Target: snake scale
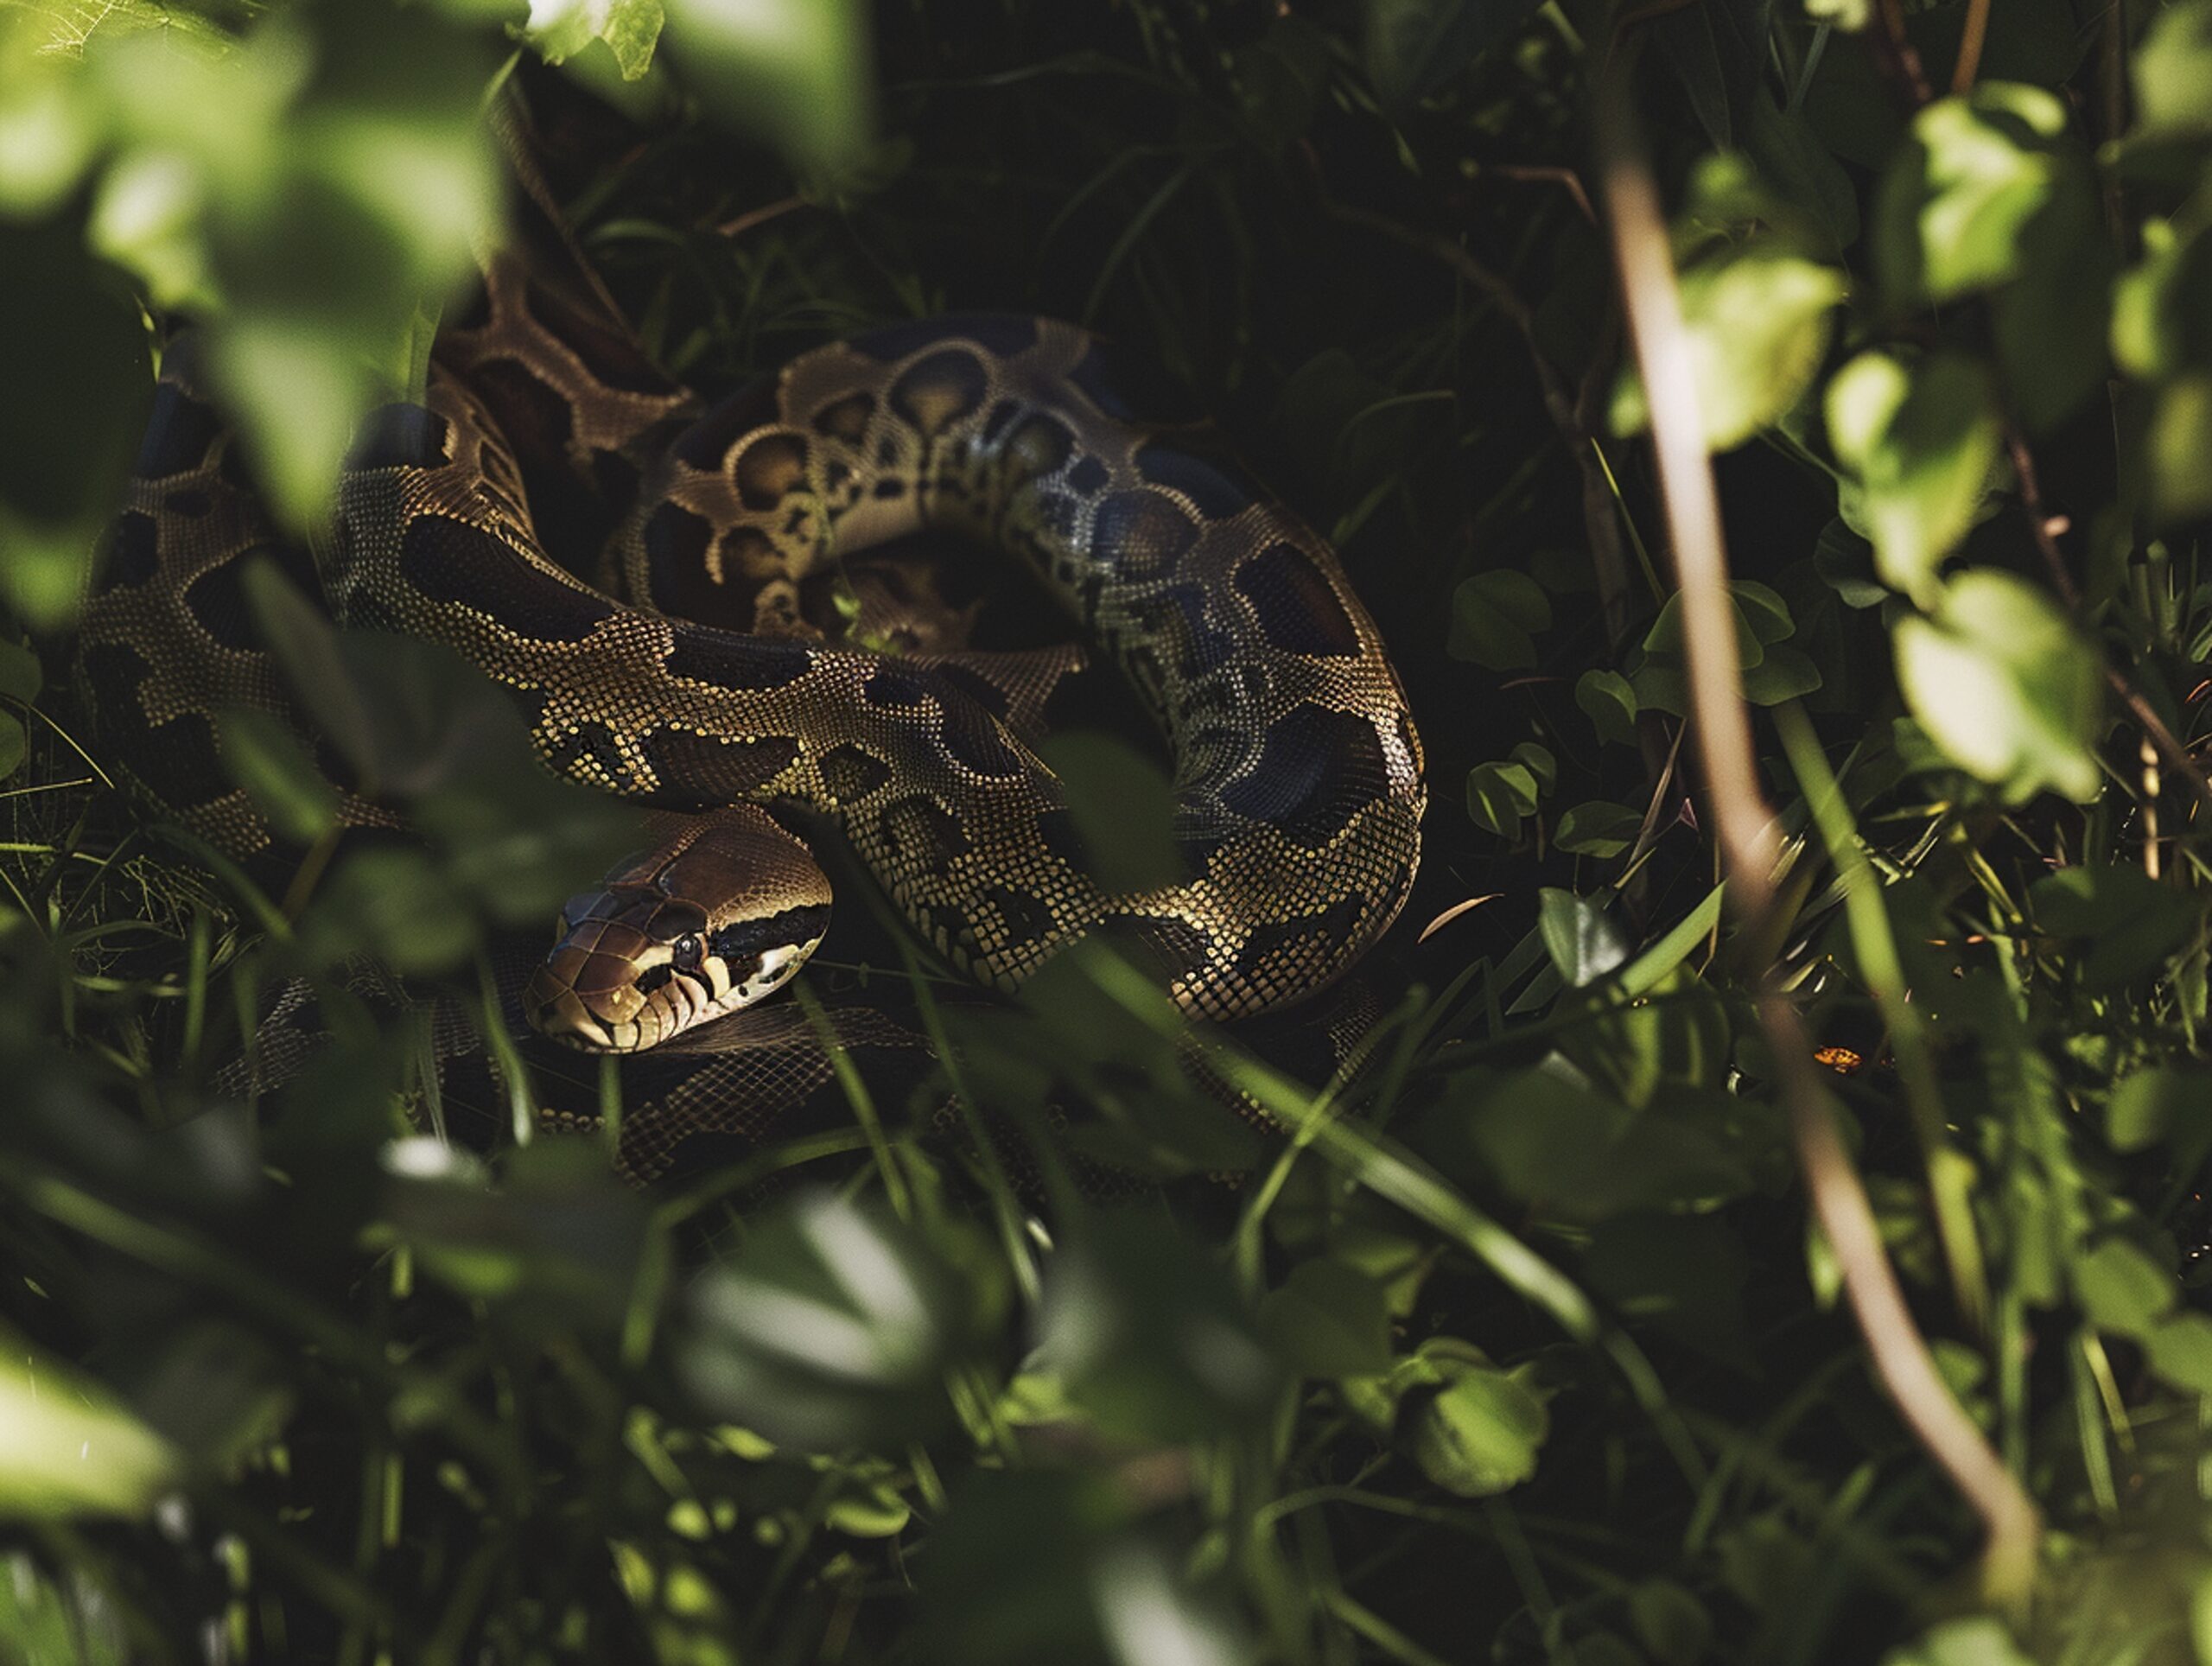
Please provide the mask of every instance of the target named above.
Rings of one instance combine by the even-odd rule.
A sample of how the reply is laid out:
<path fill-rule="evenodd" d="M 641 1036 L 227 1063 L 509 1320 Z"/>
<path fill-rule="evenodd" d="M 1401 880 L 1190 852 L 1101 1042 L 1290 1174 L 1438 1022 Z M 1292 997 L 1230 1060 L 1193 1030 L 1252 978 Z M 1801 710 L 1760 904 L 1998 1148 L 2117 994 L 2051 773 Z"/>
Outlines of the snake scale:
<path fill-rule="evenodd" d="M 1011 989 L 1085 932 L 1114 927 L 1141 943 L 1185 1009 L 1229 1019 L 1298 1001 L 1344 972 L 1395 919 L 1414 880 L 1424 796 L 1421 747 L 1397 676 L 1331 548 L 1293 515 L 1146 412 L 1116 352 L 1075 326 L 1020 316 L 952 317 L 893 326 L 803 353 L 771 378 L 706 410 L 650 372 L 608 327 L 499 261 L 480 302 L 442 335 L 424 399 L 373 412 L 348 458 L 321 572 L 273 537 L 233 439 L 202 391 L 188 344 L 172 350 L 106 563 L 81 618 L 79 659 L 105 744 L 164 811 L 232 853 L 266 850 L 273 831 L 223 766 L 218 715 L 226 703 L 292 709 L 245 607 L 243 563 L 271 550 L 344 621 L 447 643 L 513 693 L 545 763 L 572 779 L 672 812 L 768 805 L 833 822 L 918 933 L 979 982 Z M 1156 715 L 1171 759 L 1179 881 L 1130 895 L 1101 889 L 1058 780 L 1034 748 L 1066 652 L 887 654 L 823 639 L 798 615 L 800 588 L 861 550 L 919 528 L 950 528 L 1014 555 L 1040 577 Z M 581 1046 L 635 1049 L 773 988 L 820 936 L 827 884 L 780 821 L 741 810 L 732 848 L 687 831 L 563 918 L 567 939 L 532 984 L 533 1021 Z M 549 556 L 539 531 L 572 538 L 575 501 L 628 502 L 594 584 Z M 668 876 L 698 839 L 712 882 L 736 893 L 695 903 Z M 341 817 L 375 824 L 390 812 L 346 793 Z"/>

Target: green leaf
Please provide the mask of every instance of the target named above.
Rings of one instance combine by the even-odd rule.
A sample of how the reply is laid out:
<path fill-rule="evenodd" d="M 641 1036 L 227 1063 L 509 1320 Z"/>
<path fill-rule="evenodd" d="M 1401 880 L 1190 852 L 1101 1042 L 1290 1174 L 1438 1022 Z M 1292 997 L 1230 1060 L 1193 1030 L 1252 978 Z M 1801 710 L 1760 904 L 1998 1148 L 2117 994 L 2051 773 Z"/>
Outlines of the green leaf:
<path fill-rule="evenodd" d="M 25 645 L 0 639 L 0 696 L 28 704 L 35 700 L 43 685 L 43 671 L 38 656 Z"/>
<path fill-rule="evenodd" d="M 1453 592 L 1446 652 L 1496 671 L 1528 668 L 1538 663 L 1532 637 L 1551 625 L 1550 602 L 1541 588 L 1527 574 L 1503 568 L 1462 580 Z"/>
<path fill-rule="evenodd" d="M 1282 1286 L 1268 1293 L 1262 1303 L 1259 1326 L 1279 1355 L 1303 1376 L 1326 1378 L 1380 1375 L 1390 1366 L 1390 1315 L 1386 1288 L 1365 1274 L 1334 1259 L 1305 1260 L 1294 1267 Z"/>
<path fill-rule="evenodd" d="M 133 298 L 115 272 L 88 258 L 73 225 L 16 226 L 0 221 L 0 306 L 16 324 L 0 333 L 0 386 L 17 391 L 0 406 L 0 598 L 24 622 L 43 628 L 59 627 L 73 617 L 99 536 L 118 507 L 154 392 L 146 331 Z"/>
<path fill-rule="evenodd" d="M 2085 987 L 2099 990 L 2117 989 L 2149 975 L 2195 931 L 2204 910 L 2201 900 L 2152 880 L 2137 868 L 2098 865 L 2069 868 L 2043 876 L 2029 887 L 2028 900 L 2037 925 L 2051 934 L 2087 943 L 2077 970 Z"/>
<path fill-rule="evenodd" d="M 662 0 L 554 0 L 552 4 L 534 3 L 525 36 L 550 62 L 559 64 L 595 41 L 606 41 L 625 80 L 636 80 L 649 69 L 664 22 Z"/>
<path fill-rule="evenodd" d="M 1939 564 L 1974 525 L 2003 448 L 1995 398 L 1988 373 L 1976 360 L 1946 352 L 1916 360 L 1886 351 L 1873 351 L 1853 359 L 1831 380 L 1827 395 L 1827 426 L 1839 459 L 1855 474 L 1864 495 L 1863 527 L 1875 548 L 1877 567 L 1884 581 L 1925 605 L 1934 592 Z"/>
<path fill-rule="evenodd" d="M 2172 1387 L 2198 1396 L 2212 1396 L 2212 1318 L 2196 1312 L 2183 1312 L 2158 1323 L 2143 1340 L 2150 1368 Z"/>
<path fill-rule="evenodd" d="M 1636 722 L 1638 705 L 1629 679 L 1615 671 L 1595 669 L 1584 672 L 1575 685 L 1576 705 L 1591 718 L 1599 740 L 1632 747 L 1637 744 Z"/>
<path fill-rule="evenodd" d="M 866 12 L 857 0 L 664 0 L 666 41 L 710 114 L 766 137 L 801 168 L 834 175 L 855 168 L 868 155 L 874 131 Z"/>
<path fill-rule="evenodd" d="M 2031 228 L 2056 197 L 2088 190 L 2085 166 L 2071 149 L 2062 149 L 2068 121 L 2065 107 L 2050 91 L 2025 85 L 1985 80 L 1964 96 L 1942 99 L 1924 107 L 1913 119 L 1910 140 L 1885 173 L 1876 199 L 1876 262 L 1884 293 L 1897 308 L 1948 300 L 2005 283 L 2025 268 L 2037 237 Z"/>
<path fill-rule="evenodd" d="M 100 1389 L 17 1343 L 0 1356 L 0 1518 L 60 1518 L 80 1514 L 139 1516 L 175 1484 L 181 1466 L 177 1453 Z"/>
<path fill-rule="evenodd" d="M 276 713 L 260 709 L 232 708 L 220 714 L 218 725 L 219 750 L 226 773 L 247 792 L 281 836 L 299 844 L 311 844 L 335 830 L 339 796 L 312 757 L 304 741 Z"/>
<path fill-rule="evenodd" d="M 2112 353 L 2120 367 L 2132 376 L 2156 380 L 2190 370 L 2212 367 L 2212 234 L 2200 227 L 2185 235 L 2168 222 L 2153 219 L 2144 226 L 2144 260 L 2120 280 L 2114 290 L 2111 329 Z"/>
<path fill-rule="evenodd" d="M 1642 813 L 1630 807 L 1602 801 L 1592 801 L 1569 807 L 1561 816 L 1554 833 L 1553 844 L 1567 853 L 1605 860 L 1619 855 L 1632 846 L 1642 826 Z"/>
<path fill-rule="evenodd" d="M 2169 523 L 2190 519 L 2212 511 L 2212 369 L 2175 377 L 2158 391 L 2150 421 L 2148 455 L 2153 512 L 2160 521 Z"/>
<path fill-rule="evenodd" d="M 1612 919 L 1605 897 L 1584 898 L 1558 887 L 1540 889 L 1539 930 L 1552 963 L 1571 987 L 1586 987 L 1626 961 L 1633 945 Z"/>
<path fill-rule="evenodd" d="M 334 964 L 365 947 L 402 975 L 430 975 L 452 971 L 469 960 L 480 941 L 477 916 L 469 901 L 425 852 L 410 847 L 367 847 L 349 851 L 316 898 L 312 919 L 303 929 L 327 963 Z"/>
<path fill-rule="evenodd" d="M 0 781 L 12 777 L 26 760 L 29 752 L 28 734 L 22 722 L 11 713 L 0 712 Z"/>
<path fill-rule="evenodd" d="M 2212 1076 L 2202 1070 L 2166 1064 L 2156 1064 L 2132 1071 L 2115 1084 L 2107 1108 L 2107 1138 L 2118 1151 L 2137 1152 L 2171 1140 L 2198 1141 L 2212 1131 Z"/>
<path fill-rule="evenodd" d="M 1537 783 L 1529 770 L 1518 764 L 1486 763 L 1470 771 L 1466 785 L 1466 800 L 1469 815 L 1478 826 L 1505 840 L 1517 838 L 1522 818 L 1535 812 L 1538 798 Z"/>
<path fill-rule="evenodd" d="M 2178 1305 L 2181 1292 L 2175 1276 L 2127 1239 L 2109 1237 L 2077 1258 L 2071 1273 L 2075 1294 L 2085 1313 L 2102 1332 L 2144 1339 Z"/>
<path fill-rule="evenodd" d="M 2101 782 L 2094 752 L 2103 709 L 2103 687 L 2094 651 L 2048 595 L 2022 578 L 1999 571 L 1975 569 L 1943 586 L 1932 614 L 1898 620 L 1893 636 L 1898 677 L 1915 717 L 1950 761 L 2018 801 L 2047 787 L 2082 803 L 2094 798 Z"/>
<path fill-rule="evenodd" d="M 1480 51 L 1512 34 L 1541 0 L 1367 0 L 1364 61 L 1378 101 L 1394 114 L 1459 74 Z"/>
<path fill-rule="evenodd" d="M 691 1287 L 676 1356 L 683 1382 L 702 1404 L 787 1447 L 828 1452 L 853 1444 L 919 1437 L 947 1421 L 944 1374 L 999 1325 L 1005 1294 L 995 1266 L 960 1249 L 960 1260 L 880 1210 L 817 1192 L 806 1195 L 754 1227 L 734 1254 L 709 1269 Z"/>
<path fill-rule="evenodd" d="M 1038 1366 L 1063 1378 L 1071 1400 L 1109 1434 L 1166 1443 L 1203 1439 L 1249 1425 L 1270 1409 L 1283 1380 L 1280 1366 L 1219 1262 L 1164 1222 L 1127 1211 L 1096 1217 L 1049 1268 L 1039 1319 Z"/>
<path fill-rule="evenodd" d="M 1689 1591 L 1670 1580 L 1651 1579 L 1640 1581 L 1629 1593 L 1630 1615 L 1639 1643 L 1662 1666 L 1694 1666 L 1707 1659 L 1713 1638 L 1713 1625 L 1707 1608 Z"/>
<path fill-rule="evenodd" d="M 1125 741 L 1101 732 L 1073 731 L 1049 737 L 1039 748 L 1039 756 L 1061 780 L 1068 807 L 1093 874 L 1109 893 L 1131 894 L 1176 883 L 1189 876 L 1174 835 L 1175 798 L 1173 787 L 1160 767 Z"/>
<path fill-rule="evenodd" d="M 2212 5 L 2196 1 L 2166 7 L 2155 15 L 2132 60 L 2135 97 L 2135 135 L 2195 137 L 2212 130 Z"/>
<path fill-rule="evenodd" d="M 1540 1450 L 1550 1430 L 1545 1403 L 1513 1375 L 1490 1368 L 1462 1365 L 1448 1384 L 1413 1412 L 1409 1436 L 1414 1454 L 1425 1475 L 1440 1485 L 1460 1497 L 1485 1497 L 1510 1490 L 1534 1475 Z"/>
<path fill-rule="evenodd" d="M 1729 450 L 1777 421 L 1803 397 L 1827 351 L 1833 310 L 1849 291 L 1843 272 L 1795 252 L 1780 238 L 1764 238 L 1720 249 L 1689 266 L 1681 275 L 1681 300 L 1706 443 L 1712 451 Z M 1640 384 L 1630 375 L 1624 378 L 1612 405 L 1611 423 L 1618 432 L 1639 432 L 1649 421 Z"/>
<path fill-rule="evenodd" d="M 1892 1650 L 1884 1656 L 1883 1666 L 2035 1666 L 2034 1659 L 2018 1648 L 2004 1623 L 1993 1616 L 1979 1615 L 1948 1620 L 1936 1626 L 1906 1646 Z"/>

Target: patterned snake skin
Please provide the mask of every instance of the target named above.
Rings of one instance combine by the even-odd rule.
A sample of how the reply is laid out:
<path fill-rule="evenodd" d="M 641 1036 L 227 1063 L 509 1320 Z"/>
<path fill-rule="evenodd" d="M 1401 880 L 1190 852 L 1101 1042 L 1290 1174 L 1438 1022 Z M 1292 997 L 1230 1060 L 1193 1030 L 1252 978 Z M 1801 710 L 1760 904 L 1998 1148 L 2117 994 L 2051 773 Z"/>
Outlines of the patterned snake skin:
<path fill-rule="evenodd" d="M 795 806 L 832 820 L 917 931 L 978 981 L 1010 989 L 1084 932 L 1116 925 L 1147 944 L 1178 1002 L 1209 1018 L 1251 1014 L 1312 994 L 1345 970 L 1394 919 L 1414 876 L 1424 795 L 1420 743 L 1376 629 L 1328 547 L 1294 517 L 1139 413 L 1111 353 L 1075 327 L 1030 318 L 955 318 L 893 327 L 808 353 L 659 445 L 600 570 L 620 575 L 626 601 L 549 558 L 537 531 L 575 537 L 568 504 L 691 414 L 682 392 L 626 372 L 610 337 L 497 267 L 484 306 L 443 340 L 424 404 L 385 406 L 365 423 L 343 480 L 322 588 L 340 620 L 448 643 L 515 694 L 545 762 L 570 778 L 671 811 L 747 804 Z M 261 850 L 272 833 L 221 767 L 215 713 L 226 703 L 286 709 L 280 678 L 254 643 L 238 571 L 247 554 L 275 547 L 225 429 L 196 391 L 187 352 L 173 353 L 103 579 L 82 620 L 80 658 L 106 742 L 147 792 L 198 832 L 235 853 Z M 1171 757 L 1182 881 L 1138 894 L 1107 895 L 1094 881 L 1058 782 L 1030 745 L 1067 654 L 893 656 L 821 640 L 798 615 L 800 586 L 865 547 L 921 527 L 956 528 L 1032 566 L 1156 712 Z M 348 796 L 343 818 L 376 823 L 386 812 Z"/>

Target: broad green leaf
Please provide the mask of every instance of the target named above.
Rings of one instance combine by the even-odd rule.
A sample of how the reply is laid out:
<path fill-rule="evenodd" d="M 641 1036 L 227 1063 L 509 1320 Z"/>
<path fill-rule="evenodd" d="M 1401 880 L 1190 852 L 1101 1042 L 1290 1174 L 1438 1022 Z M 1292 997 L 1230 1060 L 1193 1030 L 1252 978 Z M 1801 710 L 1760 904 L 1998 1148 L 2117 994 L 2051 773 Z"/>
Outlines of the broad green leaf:
<path fill-rule="evenodd" d="M 1915 717 L 1952 762 L 2019 800 L 2047 787 L 2082 803 L 2094 797 L 2101 783 L 2094 752 L 2103 709 L 2103 687 L 2094 649 L 2044 592 L 2021 578 L 1993 569 L 1965 572 L 1942 588 L 1931 614 L 1900 619 L 1892 637 L 1899 679 Z"/>
<path fill-rule="evenodd" d="M 1537 783 L 1529 771 L 1519 764 L 1485 763 L 1471 770 L 1466 781 L 1467 813 L 1478 827 L 1509 841 L 1517 837 L 1522 819 L 1535 811 L 1538 798 Z"/>
<path fill-rule="evenodd" d="M 1463 580 L 1454 590 L 1446 651 L 1453 657 L 1499 671 L 1533 667 L 1537 663 L 1533 637 L 1551 625 L 1550 602 L 1541 588 L 1526 574 L 1513 569 L 1498 569 Z"/>
<path fill-rule="evenodd" d="M 2075 1295 L 2087 1316 L 2103 1332 L 2145 1339 L 2180 1301 L 2180 1288 L 2175 1276 L 2127 1239 L 2108 1237 L 2075 1261 L 2072 1274 Z"/>
<path fill-rule="evenodd" d="M 2136 1152 L 2168 1141 L 2194 1141 L 2212 1131 L 2212 1077 L 2202 1071 L 2174 1065 L 2155 1064 L 2132 1071 L 2115 1084 L 2107 1108 L 2107 1136 L 2116 1150 Z"/>
<path fill-rule="evenodd" d="M 636 80 L 649 69 L 664 20 L 661 0 L 540 0 L 532 5 L 526 37 L 550 62 L 559 64 L 596 41 L 606 41 L 625 80 Z"/>
<path fill-rule="evenodd" d="M 2028 888 L 2029 905 L 2038 927 L 2056 936 L 2080 940 L 2087 947 L 2076 963 L 2083 985 L 2094 989 L 2113 989 L 2149 975 L 2191 934 L 2203 914 L 2201 900 L 2148 878 L 2139 868 L 2087 865 L 2063 868 L 2038 879 Z"/>
<path fill-rule="evenodd" d="M 1550 1429 L 1545 1403 L 1513 1375 L 1491 1368 L 1464 1366 L 1441 1390 L 1413 1410 L 1409 1434 L 1414 1458 L 1429 1478 L 1452 1493 L 1472 1498 L 1493 1496 L 1524 1482 L 1535 1473 L 1539 1452 Z"/>
<path fill-rule="evenodd" d="M 1904 1647 L 1891 1650 L 1883 1657 L 1882 1666 L 2036 1666 L 2033 1659 L 2020 1650 L 2002 1621 L 1992 1616 L 1978 1615 L 1943 1621 Z"/>
<path fill-rule="evenodd" d="M 2119 280 L 2114 291 L 2111 332 L 2113 356 L 2126 373 L 2145 379 L 2158 379 L 2192 369 L 2212 368 L 2212 234 L 2200 228 L 2184 235 L 2168 222 L 2153 219 L 2144 226 L 2144 259 Z"/>
<path fill-rule="evenodd" d="M 12 713 L 0 712 L 0 781 L 13 776 L 28 758 L 29 742 L 27 732 L 22 722 Z"/>
<path fill-rule="evenodd" d="M 880 1211 L 828 1193 L 810 1193 L 754 1227 L 734 1256 L 709 1268 L 691 1287 L 675 1353 L 682 1379 L 700 1403 L 784 1445 L 813 1452 L 925 1434 L 946 1421 L 944 1375 L 998 1325 L 1005 1294 L 993 1267 L 969 1258 L 950 1259 L 943 1246 Z"/>
<path fill-rule="evenodd" d="M 1091 872 L 1109 893 L 1136 893 L 1178 882 L 1189 876 L 1174 836 L 1175 798 L 1173 786 L 1159 766 L 1121 739 L 1106 734 L 1078 731 L 1052 736 L 1039 748 L 1039 755 L 1062 782 L 1068 806 Z"/>
<path fill-rule="evenodd" d="M 37 654 L 21 644 L 0 640 L 0 697 L 28 704 L 36 698 L 43 684 L 43 671 Z"/>
<path fill-rule="evenodd" d="M 1796 404 L 1810 385 L 1828 347 L 1832 311 L 1849 290 L 1843 272 L 1795 252 L 1778 238 L 1765 238 L 1721 249 L 1690 265 L 1681 275 L 1681 297 L 1707 446 L 1716 452 L 1732 448 L 1776 422 Z M 1612 404 L 1611 419 L 1617 432 L 1639 432 L 1649 421 L 1641 385 L 1631 375 L 1624 378 Z"/>
<path fill-rule="evenodd" d="M 803 168 L 834 175 L 856 166 L 867 153 L 874 131 L 867 11 L 856 0 L 664 0 L 665 41 L 710 115 L 766 137 Z"/>
<path fill-rule="evenodd" d="M 1553 835 L 1553 843 L 1562 851 L 1603 860 L 1620 855 L 1633 844 L 1642 825 L 1642 813 L 1627 806 L 1603 801 L 1592 801 L 1569 807 L 1561 816 Z"/>
<path fill-rule="evenodd" d="M 181 1466 L 178 1455 L 132 1415 L 101 1390 L 17 1343 L 0 1356 L 0 1517 L 58 1518 L 79 1514 L 139 1516 L 175 1484 Z"/>
<path fill-rule="evenodd" d="M 1912 139 L 1885 171 L 1877 196 L 1875 250 L 1884 294 L 1897 306 L 1948 300 L 2005 282 L 2022 270 L 2030 258 L 2031 227 L 2056 195 L 2088 190 L 2084 164 L 2070 149 L 2062 150 L 2068 119 L 2064 104 L 2042 87 L 1983 81 L 1966 95 L 1942 99 L 1923 108 L 1912 120 Z"/>
<path fill-rule="evenodd" d="M 2135 99 L 2135 134 L 2164 137 L 2198 136 L 2212 130 L 2212 4 L 2203 0 L 2187 0 L 2164 9 L 2154 16 L 2132 60 Z"/>
<path fill-rule="evenodd" d="M 1638 705 L 1629 679 L 1615 671 L 1595 669 L 1584 672 L 1575 685 L 1576 704 L 1590 717 L 1600 741 L 1633 747 L 1636 743 L 1636 720 Z"/>
<path fill-rule="evenodd" d="M 2151 1370 L 2174 1388 L 2197 1396 L 2212 1396 L 2212 1318 L 2196 1312 L 2183 1312 L 2158 1322 L 2143 1339 Z"/>
<path fill-rule="evenodd" d="M 1048 1268 L 1035 1363 L 1065 1381 L 1071 1401 L 1108 1434 L 1164 1442 L 1201 1439 L 1245 1426 L 1265 1415 L 1283 1381 L 1281 1366 L 1218 1262 L 1167 1224 L 1127 1212 L 1096 1216 Z"/>
<path fill-rule="evenodd" d="M 480 942 L 477 918 L 470 901 L 425 852 L 410 847 L 368 847 L 349 851 L 324 885 L 302 932 L 321 951 L 326 963 L 334 963 L 365 948 L 403 975 L 431 975 L 452 971 L 467 961 Z"/>
<path fill-rule="evenodd" d="M 1912 360 L 1887 351 L 1872 351 L 1853 359 L 1828 384 L 1827 423 L 1838 458 L 1856 474 L 1863 494 L 1864 529 L 1875 548 L 1878 569 L 1885 582 L 1926 606 L 1936 592 L 1937 568 L 1973 525 L 2003 448 L 1995 400 L 1988 373 L 1977 361 L 1948 352 Z"/>
<path fill-rule="evenodd" d="M 1640 1581 L 1629 1594 L 1630 1613 L 1637 1638 L 1652 1656 L 1664 1666 L 1694 1666 L 1707 1659 L 1713 1637 L 1713 1624 L 1707 1607 L 1689 1591 L 1669 1580 L 1651 1579 Z"/>
<path fill-rule="evenodd" d="M 0 332 L 0 385 L 16 394 L 0 404 L 0 599 L 24 622 L 45 628 L 59 626 L 73 616 L 102 528 L 112 518 L 154 395 L 146 333 L 135 301 L 114 272 L 87 258 L 73 226 L 62 223 L 23 227 L 0 221 L 0 305 L 14 323 Z"/>
<path fill-rule="evenodd" d="M 2212 367 L 2176 377 L 2158 391 L 2151 417 L 2147 447 L 2153 507 L 2160 520 L 2170 522 L 2191 519 L 2212 511 Z"/>
<path fill-rule="evenodd" d="M 1539 929 L 1550 959 L 1569 986 L 1580 988 L 1592 982 L 1624 963 L 1631 951 L 1631 943 L 1612 918 L 1604 896 L 1586 898 L 1557 887 L 1542 887 L 1539 894 Z"/>
<path fill-rule="evenodd" d="M 226 771 L 252 798 L 283 837 L 302 844 L 311 844 L 335 829 L 339 796 L 312 757 L 304 741 L 280 717 L 265 709 L 234 708 L 220 714 L 218 728 L 219 747 Z"/>

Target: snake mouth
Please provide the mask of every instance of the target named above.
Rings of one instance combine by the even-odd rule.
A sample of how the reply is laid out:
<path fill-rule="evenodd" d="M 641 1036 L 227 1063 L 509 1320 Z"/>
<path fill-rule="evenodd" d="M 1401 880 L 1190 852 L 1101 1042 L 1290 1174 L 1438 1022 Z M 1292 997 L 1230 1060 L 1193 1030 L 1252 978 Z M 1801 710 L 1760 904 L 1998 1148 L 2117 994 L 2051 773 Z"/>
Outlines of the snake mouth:
<path fill-rule="evenodd" d="M 558 1044 L 588 1052 L 639 1052 L 755 1004 L 780 989 L 810 954 L 819 938 L 766 949 L 741 968 L 718 956 L 702 957 L 695 970 L 679 970 L 663 957 L 639 969 L 639 957 L 563 943 L 534 973 L 524 993 L 523 1009 L 535 1029 Z"/>

